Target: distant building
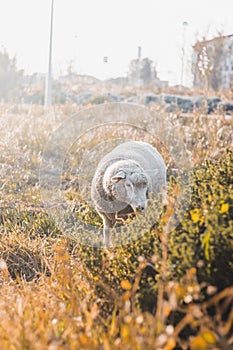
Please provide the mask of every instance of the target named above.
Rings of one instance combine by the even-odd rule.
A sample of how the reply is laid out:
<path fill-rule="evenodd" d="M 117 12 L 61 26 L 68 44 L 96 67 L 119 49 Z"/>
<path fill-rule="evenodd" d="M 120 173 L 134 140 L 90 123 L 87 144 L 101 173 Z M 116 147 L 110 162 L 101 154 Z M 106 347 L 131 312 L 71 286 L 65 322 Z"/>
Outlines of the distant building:
<path fill-rule="evenodd" d="M 210 40 L 205 40 L 197 42 L 193 47 L 194 51 L 193 56 L 193 71 L 194 79 L 193 83 L 195 88 L 203 88 L 217 90 L 226 90 L 233 87 L 233 34 L 230 35 L 217 37 Z"/>
<path fill-rule="evenodd" d="M 157 75 L 157 72 L 155 64 L 152 60 L 147 57 L 143 58 L 142 57 L 142 48 L 140 45 L 138 48 L 138 57 L 135 59 L 131 60 L 130 64 L 129 65 L 128 77 L 128 81 L 130 85 L 139 86 L 150 85 L 159 88 L 163 88 L 168 86 L 168 82 L 166 81 L 161 81 Z"/>

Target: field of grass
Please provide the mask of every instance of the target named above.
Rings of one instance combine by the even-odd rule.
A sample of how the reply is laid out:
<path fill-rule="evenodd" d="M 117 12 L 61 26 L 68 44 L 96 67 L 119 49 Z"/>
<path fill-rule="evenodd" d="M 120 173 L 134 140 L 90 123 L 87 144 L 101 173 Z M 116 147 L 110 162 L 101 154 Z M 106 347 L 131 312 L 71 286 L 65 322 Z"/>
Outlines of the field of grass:
<path fill-rule="evenodd" d="M 151 105 L 151 113 L 159 114 L 161 119 L 159 134 L 165 140 L 163 125 L 170 125 L 171 134 L 167 136 L 178 154 L 183 144 L 190 163 L 188 181 L 184 185 L 182 169 L 176 170 L 177 164 L 170 154 L 172 151 L 158 137 L 153 136 L 153 121 L 139 114 L 133 117 L 134 125 L 123 126 L 105 115 L 105 125 L 92 129 L 88 112 L 76 115 L 82 134 L 70 147 L 67 146 L 59 187 L 59 196 L 56 197 L 53 192 L 57 189 L 51 184 L 46 195 L 42 195 L 40 176 L 41 165 L 45 158 L 44 151 L 54 160 L 55 149 L 47 149 L 52 137 L 61 125 L 69 125 L 69 117 L 80 112 L 80 107 L 72 105 L 55 106 L 45 111 L 41 106 L 0 105 L 0 348 L 6 350 L 49 350 L 79 349 L 97 350 L 137 349 L 137 350 L 171 350 L 174 349 L 208 350 L 233 349 L 233 117 L 224 115 L 207 115 L 201 112 L 183 116 L 178 114 L 166 114 L 162 110 L 153 110 Z M 96 235 L 96 243 L 92 245 L 83 244 L 81 237 L 90 235 L 83 224 L 80 230 L 79 222 L 89 224 L 100 232 L 101 222 L 89 199 L 90 180 L 100 154 L 122 139 L 146 140 L 159 148 L 168 166 L 168 203 L 156 220 L 156 202 L 151 203 L 147 217 L 140 217 L 129 223 L 122 230 L 125 242 L 110 249 L 98 248 L 101 234 Z M 60 198 L 60 192 L 67 207 L 69 207 L 70 222 L 77 231 L 77 237 L 74 234 L 69 235 L 57 219 L 52 218 L 50 210 L 45 206 L 50 197 Z M 170 227 L 170 217 L 176 218 L 177 224 Z M 175 199 L 181 195 L 182 203 Z M 178 210 L 185 203 L 183 211 Z"/>

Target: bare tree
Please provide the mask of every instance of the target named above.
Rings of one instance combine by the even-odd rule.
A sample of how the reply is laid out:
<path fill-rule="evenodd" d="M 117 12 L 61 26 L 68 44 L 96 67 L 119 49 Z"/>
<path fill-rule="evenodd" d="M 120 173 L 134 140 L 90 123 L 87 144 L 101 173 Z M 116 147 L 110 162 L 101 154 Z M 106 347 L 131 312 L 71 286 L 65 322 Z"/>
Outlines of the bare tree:
<path fill-rule="evenodd" d="M 135 59 L 130 62 L 129 68 L 129 72 L 128 74 L 130 82 L 134 84 L 143 84 L 147 85 L 152 83 L 156 81 L 158 79 L 157 77 L 157 73 L 156 68 L 152 60 L 146 57 L 147 58 L 139 59 Z"/>
<path fill-rule="evenodd" d="M 0 54 L 0 100 L 7 101 L 11 100 L 17 97 L 18 92 L 20 84 L 22 80 L 23 74 L 23 70 L 18 70 L 17 68 L 16 61 L 16 57 L 10 58 L 10 57 L 6 50 L 3 50 Z"/>

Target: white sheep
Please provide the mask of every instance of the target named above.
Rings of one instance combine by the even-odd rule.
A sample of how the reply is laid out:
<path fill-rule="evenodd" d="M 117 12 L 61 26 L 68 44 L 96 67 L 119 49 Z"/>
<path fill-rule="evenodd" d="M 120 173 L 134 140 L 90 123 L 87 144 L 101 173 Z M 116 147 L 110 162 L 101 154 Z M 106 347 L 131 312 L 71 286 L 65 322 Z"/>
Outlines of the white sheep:
<path fill-rule="evenodd" d="M 119 145 L 104 157 L 99 163 L 92 181 L 91 192 L 91 196 L 97 211 L 101 217 L 104 225 L 103 236 L 103 244 L 107 246 L 112 246 L 110 231 L 114 226 L 118 218 L 125 218 L 128 214 L 138 212 L 144 212 L 146 209 L 146 201 L 151 191 L 156 194 L 163 191 L 166 181 L 166 167 L 163 159 L 159 152 L 149 144 L 141 141 L 129 141 Z"/>

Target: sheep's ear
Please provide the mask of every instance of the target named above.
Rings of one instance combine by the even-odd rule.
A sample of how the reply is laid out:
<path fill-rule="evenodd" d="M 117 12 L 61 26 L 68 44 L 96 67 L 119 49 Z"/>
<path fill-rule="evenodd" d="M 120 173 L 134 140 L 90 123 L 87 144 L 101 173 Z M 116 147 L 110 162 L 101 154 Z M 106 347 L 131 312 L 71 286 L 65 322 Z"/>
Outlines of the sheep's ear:
<path fill-rule="evenodd" d="M 121 180 L 126 178 L 126 176 L 125 172 L 121 171 L 120 171 L 114 175 L 111 179 L 111 181 L 116 182 L 120 181 Z"/>

